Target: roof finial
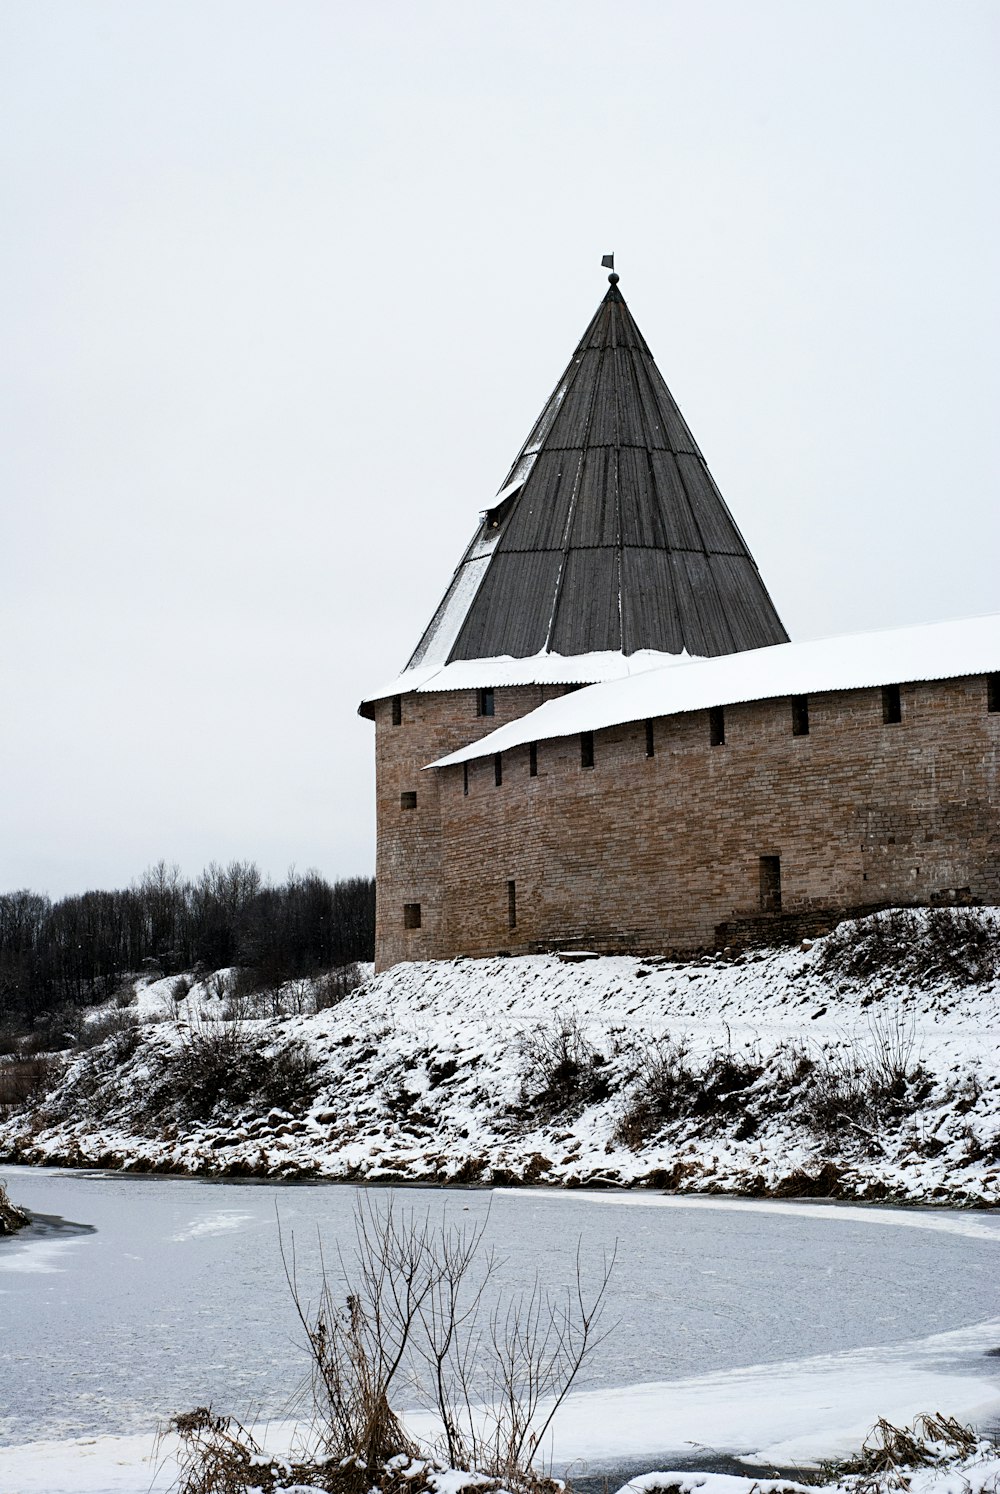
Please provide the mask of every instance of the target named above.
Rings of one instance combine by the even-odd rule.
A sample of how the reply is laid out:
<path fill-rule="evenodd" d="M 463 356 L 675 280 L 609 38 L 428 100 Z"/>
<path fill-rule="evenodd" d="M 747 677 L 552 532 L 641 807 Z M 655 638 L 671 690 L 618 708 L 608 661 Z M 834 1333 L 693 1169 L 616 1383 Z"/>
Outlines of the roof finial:
<path fill-rule="evenodd" d="M 611 273 L 608 278 L 611 285 L 615 285 L 619 282 L 619 277 L 614 271 L 614 253 L 607 254 L 602 257 L 602 267 L 610 269 Z"/>

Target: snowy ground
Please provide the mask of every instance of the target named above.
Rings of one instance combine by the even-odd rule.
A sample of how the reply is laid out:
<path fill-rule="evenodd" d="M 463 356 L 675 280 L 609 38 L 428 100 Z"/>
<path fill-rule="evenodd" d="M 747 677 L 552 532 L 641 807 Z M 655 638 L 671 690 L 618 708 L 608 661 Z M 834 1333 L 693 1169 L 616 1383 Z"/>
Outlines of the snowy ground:
<path fill-rule="evenodd" d="M 943 977 L 892 974 L 861 981 L 822 967 L 823 940 L 812 946 L 682 963 L 610 956 L 571 964 L 556 956 L 400 965 L 373 979 L 336 1006 L 315 1015 L 249 1020 L 240 1026 L 276 1055 L 289 1040 L 301 1041 L 317 1068 L 308 1098 L 296 1093 L 280 1104 L 222 1103 L 209 1118 L 195 1118 L 158 1087 L 171 1052 L 221 1027 L 209 982 L 175 1004 L 172 980 L 140 984 L 138 1010 L 144 1021 L 134 1052 L 108 1043 L 70 1060 L 61 1089 L 0 1122 L 0 1158 L 12 1161 L 169 1170 L 213 1175 L 650 1187 L 683 1191 L 728 1191 L 760 1196 L 822 1196 L 994 1206 L 1000 1201 L 1000 981 L 963 986 Z M 854 1090 L 870 1069 L 894 1063 L 909 1076 L 885 1113 L 869 1117 Z M 643 1111 L 636 1099 L 673 1066 L 682 1070 L 688 1097 Z M 975 912 L 986 938 L 997 939 L 997 913 Z M 825 1114 L 816 1119 L 817 1097 L 829 1091 Z"/>
<path fill-rule="evenodd" d="M 82 1439 L 73 1442 L 41 1443 L 0 1450 L 0 1494 L 169 1494 L 179 1475 L 177 1438 L 134 1437 Z M 678 1494 L 835 1494 L 888 1494 L 889 1490 L 903 1488 L 910 1494 L 996 1494 L 1000 1487 L 1000 1457 L 995 1446 L 983 1441 L 971 1456 L 906 1472 L 904 1482 L 861 1485 L 852 1478 L 816 1482 L 814 1472 L 808 1485 L 793 1477 L 738 1476 L 689 1470 L 648 1472 L 633 1478 L 620 1489 L 619 1494 L 654 1494 L 660 1490 Z M 284 1456 L 294 1436 L 294 1428 L 255 1428 L 258 1438 L 272 1455 Z M 462 1489 L 462 1477 L 446 1473 L 438 1484 L 443 1494 Z"/>

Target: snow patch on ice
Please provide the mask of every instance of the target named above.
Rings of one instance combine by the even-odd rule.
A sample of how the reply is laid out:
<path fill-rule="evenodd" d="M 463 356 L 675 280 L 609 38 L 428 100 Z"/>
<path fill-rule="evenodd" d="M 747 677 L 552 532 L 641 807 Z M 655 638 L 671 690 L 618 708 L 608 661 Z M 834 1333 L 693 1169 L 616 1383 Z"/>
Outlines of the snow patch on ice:
<path fill-rule="evenodd" d="M 876 1206 L 863 1206 L 816 1204 L 800 1200 L 786 1203 L 777 1200 L 695 1197 L 663 1194 L 580 1191 L 574 1191 L 573 1200 L 617 1206 L 752 1212 L 800 1217 L 821 1217 L 826 1220 L 928 1230 L 982 1240 L 1000 1245 L 1000 1219 L 994 1224 L 983 1219 L 927 1213 L 911 1213 L 898 1209 L 881 1209 Z M 548 1189 L 498 1188 L 496 1193 L 529 1196 L 533 1199 L 565 1199 L 563 1190 Z"/>
<path fill-rule="evenodd" d="M 199 1237 L 225 1234 L 239 1229 L 246 1223 L 253 1221 L 253 1214 L 232 1210 L 222 1210 L 195 1220 L 186 1228 L 171 1236 L 172 1240 L 180 1242 Z"/>

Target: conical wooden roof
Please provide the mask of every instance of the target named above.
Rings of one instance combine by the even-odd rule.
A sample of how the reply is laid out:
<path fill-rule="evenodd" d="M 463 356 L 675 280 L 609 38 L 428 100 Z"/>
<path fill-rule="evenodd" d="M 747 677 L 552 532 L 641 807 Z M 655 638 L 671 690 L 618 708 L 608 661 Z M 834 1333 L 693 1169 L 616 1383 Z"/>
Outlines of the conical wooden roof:
<path fill-rule="evenodd" d="M 407 667 L 504 656 L 575 655 L 607 650 L 630 654 L 641 649 L 712 657 L 788 641 L 786 634 L 750 553 L 612 275 L 608 291 L 463 558 L 449 588 Z"/>

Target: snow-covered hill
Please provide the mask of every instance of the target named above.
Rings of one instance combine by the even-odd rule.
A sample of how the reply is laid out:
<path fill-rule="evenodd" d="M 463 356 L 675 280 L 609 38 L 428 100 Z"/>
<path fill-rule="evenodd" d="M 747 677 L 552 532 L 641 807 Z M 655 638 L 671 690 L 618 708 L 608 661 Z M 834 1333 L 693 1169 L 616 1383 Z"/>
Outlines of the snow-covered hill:
<path fill-rule="evenodd" d="M 667 1189 L 900 1200 L 984 1206 L 1000 1204 L 1000 920 L 995 910 L 883 914 L 840 929 L 811 945 L 689 962 L 555 956 L 398 965 L 317 1014 L 222 1020 L 219 978 L 196 986 L 178 1002 L 174 980 L 140 983 L 138 1004 L 99 1045 L 72 1055 L 51 1090 L 0 1121 L 0 1156 L 9 1160 L 236 1175 L 586 1186 L 642 1185 Z"/>

